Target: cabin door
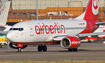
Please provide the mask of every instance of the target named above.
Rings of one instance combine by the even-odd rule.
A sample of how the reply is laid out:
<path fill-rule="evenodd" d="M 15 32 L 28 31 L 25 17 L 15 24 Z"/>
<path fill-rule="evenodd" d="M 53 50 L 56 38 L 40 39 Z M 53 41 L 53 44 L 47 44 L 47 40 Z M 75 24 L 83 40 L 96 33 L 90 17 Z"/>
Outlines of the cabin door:
<path fill-rule="evenodd" d="M 32 26 L 32 24 L 28 24 L 30 32 L 30 36 L 34 36 L 34 30 Z"/>

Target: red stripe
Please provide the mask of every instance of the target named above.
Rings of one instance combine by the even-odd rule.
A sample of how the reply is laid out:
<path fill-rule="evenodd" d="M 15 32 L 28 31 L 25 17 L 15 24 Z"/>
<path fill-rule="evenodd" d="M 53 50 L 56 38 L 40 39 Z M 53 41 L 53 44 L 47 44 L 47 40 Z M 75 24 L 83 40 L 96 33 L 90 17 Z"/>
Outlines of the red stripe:
<path fill-rule="evenodd" d="M 60 44 L 60 41 L 51 41 L 49 42 L 14 42 L 12 43 L 16 44 L 29 45 L 38 45 L 42 44 L 47 45 L 51 45 Z"/>

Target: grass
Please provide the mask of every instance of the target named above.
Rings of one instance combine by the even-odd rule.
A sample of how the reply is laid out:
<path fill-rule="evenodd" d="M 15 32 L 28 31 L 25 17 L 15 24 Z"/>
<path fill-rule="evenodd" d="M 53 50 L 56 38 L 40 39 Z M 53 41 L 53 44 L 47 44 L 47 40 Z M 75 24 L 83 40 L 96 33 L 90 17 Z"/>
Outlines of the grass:
<path fill-rule="evenodd" d="M 84 60 L 78 61 L 74 60 L 76 61 L 66 60 L 63 60 L 59 61 L 0 61 L 0 63 L 105 63 L 105 60 Z"/>

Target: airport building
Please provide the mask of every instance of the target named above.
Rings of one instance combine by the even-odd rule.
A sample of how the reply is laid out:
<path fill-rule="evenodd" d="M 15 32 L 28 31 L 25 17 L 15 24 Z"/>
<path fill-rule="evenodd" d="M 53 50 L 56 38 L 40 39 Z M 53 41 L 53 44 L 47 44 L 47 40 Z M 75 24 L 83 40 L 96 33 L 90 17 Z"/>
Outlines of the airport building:
<path fill-rule="evenodd" d="M 89 0 L 38 0 L 38 9 L 46 9 L 48 7 L 86 7 L 88 3 Z M 36 0 L 0 0 L 0 6 L 7 1 L 11 1 L 12 3 L 11 2 L 11 7 L 14 9 L 36 9 Z M 104 7 L 105 5 L 105 0 L 100 0 L 99 6 L 102 7 Z"/>
<path fill-rule="evenodd" d="M 78 16 L 84 12 L 88 3 L 89 0 L 38 0 L 38 12 L 39 20 L 43 20 L 56 19 L 69 19 L 74 18 Z M 2 5 L 7 1 L 11 1 L 11 7 L 9 12 L 8 21 L 9 22 L 17 22 L 29 20 L 35 20 L 36 18 L 36 0 L 0 0 L 0 6 Z M 99 7 L 100 7 L 99 10 L 99 20 L 101 21 L 105 21 L 105 0 L 100 0 Z"/>

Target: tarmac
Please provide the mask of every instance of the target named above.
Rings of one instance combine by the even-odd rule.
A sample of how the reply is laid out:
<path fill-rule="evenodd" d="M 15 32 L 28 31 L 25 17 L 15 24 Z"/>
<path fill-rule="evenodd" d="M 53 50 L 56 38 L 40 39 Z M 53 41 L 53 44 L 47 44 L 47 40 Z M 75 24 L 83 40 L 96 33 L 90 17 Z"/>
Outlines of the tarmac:
<path fill-rule="evenodd" d="M 25 50 L 24 48 L 24 52 L 17 52 L 17 51 L 16 49 L 12 49 L 9 47 L 5 46 L 2 48 L 0 48 L 0 60 L 5 61 L 26 61 L 30 60 L 35 61 L 51 61 L 66 60 L 105 60 L 105 44 L 102 43 L 102 41 L 96 41 L 92 43 L 81 43 L 80 47 L 79 47 L 77 52 L 68 52 L 67 49 L 63 49 L 60 45 L 48 45 L 47 48 L 48 48 L 47 52 L 38 52 L 37 49 L 37 45 L 35 46 L 28 46 Z"/>

